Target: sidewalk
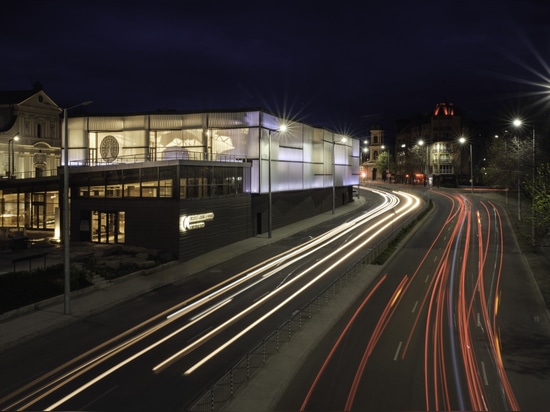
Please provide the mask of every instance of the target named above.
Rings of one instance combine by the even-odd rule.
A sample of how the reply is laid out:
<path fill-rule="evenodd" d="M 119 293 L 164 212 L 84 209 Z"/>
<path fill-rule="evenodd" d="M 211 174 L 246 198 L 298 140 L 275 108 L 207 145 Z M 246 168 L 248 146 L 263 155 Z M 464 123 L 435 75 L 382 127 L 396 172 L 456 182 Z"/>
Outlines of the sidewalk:
<path fill-rule="evenodd" d="M 365 204 L 365 197 L 354 198 L 354 201 L 336 209 L 334 216 L 331 211 L 323 213 L 297 223 L 273 230 L 271 239 L 265 234 L 231 244 L 186 262 L 170 262 L 162 266 L 125 276 L 115 281 L 105 283 L 98 287 L 91 287 L 84 291 L 72 293 L 70 303 L 71 315 L 64 315 L 63 295 L 39 304 L 35 305 L 36 309 L 31 311 L 0 320 L 0 352 L 47 332 L 66 326 L 89 315 L 103 311 L 119 303 L 129 300 L 165 285 L 179 281 L 219 263 L 286 238 L 298 232 L 351 212 Z M 11 263 L 4 256 L 2 267 L 8 271 Z M 42 264 L 37 261 L 36 265 Z"/>

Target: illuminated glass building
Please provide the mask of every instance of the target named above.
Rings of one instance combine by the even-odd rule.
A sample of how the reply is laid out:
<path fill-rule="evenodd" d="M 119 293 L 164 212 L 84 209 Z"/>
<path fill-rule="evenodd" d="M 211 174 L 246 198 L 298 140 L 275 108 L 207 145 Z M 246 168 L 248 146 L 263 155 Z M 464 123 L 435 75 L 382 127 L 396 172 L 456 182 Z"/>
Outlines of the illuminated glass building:
<path fill-rule="evenodd" d="M 70 184 L 70 227 L 72 240 L 105 243 L 120 243 L 166 250 L 181 260 L 186 260 L 227 244 L 250 237 L 270 234 L 271 230 L 332 209 L 352 200 L 352 186 L 359 184 L 359 142 L 351 137 L 281 118 L 260 110 L 199 113 L 160 112 L 123 115 L 76 115 L 68 119 L 68 151 Z M 38 176 L 22 179 L 5 179 L 1 184 L 3 202 L 9 202 L 12 198 L 18 217 L 6 227 L 48 229 L 61 220 L 58 213 L 64 168 L 60 166 L 54 176 Z M 46 197 L 54 200 L 38 225 L 30 225 L 30 217 Z"/>

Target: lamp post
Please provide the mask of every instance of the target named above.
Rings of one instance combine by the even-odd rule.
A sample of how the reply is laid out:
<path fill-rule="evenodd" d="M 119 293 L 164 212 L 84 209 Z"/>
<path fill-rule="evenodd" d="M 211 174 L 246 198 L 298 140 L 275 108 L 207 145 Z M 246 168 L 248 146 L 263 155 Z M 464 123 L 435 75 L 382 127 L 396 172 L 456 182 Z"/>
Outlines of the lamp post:
<path fill-rule="evenodd" d="M 387 158 L 387 169 L 385 175 L 387 177 L 388 181 L 389 184 L 390 182 L 391 177 L 390 170 L 390 160 L 389 155 L 390 157 L 389 148 L 386 150 L 386 146 L 382 144 L 381 148 L 384 152 L 385 150 L 386 152 Z"/>
<path fill-rule="evenodd" d="M 335 188 L 336 161 L 335 156 L 336 158 L 335 148 L 337 143 L 345 143 L 347 138 L 343 137 L 342 137 L 339 142 L 334 141 L 334 135 L 333 138 L 332 142 L 333 148 L 332 169 L 332 213 L 334 216 L 335 212 L 335 195 L 336 197 Z"/>
<path fill-rule="evenodd" d="M 70 315 L 70 242 L 69 219 L 69 202 L 68 198 L 69 194 L 69 178 L 68 155 L 68 133 L 67 114 L 69 110 L 92 103 L 92 101 L 86 101 L 76 105 L 63 109 L 63 154 L 64 164 L 63 171 L 64 175 L 63 188 L 63 231 L 64 253 L 64 315 Z"/>
<path fill-rule="evenodd" d="M 15 174 L 14 149 L 15 142 L 14 144 L 14 142 L 19 140 L 19 133 L 17 133 L 13 138 L 8 140 L 8 176 L 9 178 L 13 178 Z"/>
<path fill-rule="evenodd" d="M 370 148 L 366 147 L 362 149 L 362 151 L 364 158 L 362 158 L 362 162 L 360 163 L 364 163 L 366 158 L 368 161 L 367 153 L 368 155 L 369 149 Z"/>
<path fill-rule="evenodd" d="M 426 145 L 426 161 L 424 171 L 425 179 L 428 179 L 429 169 L 429 148 L 427 144 Z M 418 145 L 422 147 L 425 143 L 424 140 L 420 139 L 418 142 Z"/>
<path fill-rule="evenodd" d="M 268 133 L 269 137 L 268 158 L 268 238 L 272 238 L 272 132 L 285 132 L 287 129 L 287 125 L 281 124 L 277 130 L 269 130 Z"/>
<path fill-rule="evenodd" d="M 470 164 L 470 182 L 471 192 L 473 195 L 473 164 L 472 149 L 472 145 L 473 144 L 469 143 Z M 463 144 L 466 142 L 466 138 L 460 136 L 459 141 L 462 145 Z"/>
<path fill-rule="evenodd" d="M 536 136 L 535 127 L 533 127 L 532 132 L 532 192 L 534 192 L 535 182 L 536 164 Z M 531 230 L 531 236 L 532 246 L 535 246 L 535 226 L 534 193 L 532 193 L 531 196 L 532 203 L 531 206 L 531 217 L 532 221 Z M 512 124 L 517 128 L 521 127 L 523 123 L 520 119 L 515 119 Z M 518 175 L 518 205 L 519 203 L 519 173 Z M 519 168 L 519 150 L 518 151 L 518 170 Z M 519 142 L 517 147 L 519 148 Z"/>
<path fill-rule="evenodd" d="M 517 205 L 518 215 L 518 221 L 521 221 L 521 207 L 520 186 L 520 149 L 519 138 L 517 141 L 517 171 L 518 169 L 517 178 L 517 201 L 518 207 Z M 520 127 L 522 122 L 518 119 L 513 120 L 513 124 L 516 128 Z"/>

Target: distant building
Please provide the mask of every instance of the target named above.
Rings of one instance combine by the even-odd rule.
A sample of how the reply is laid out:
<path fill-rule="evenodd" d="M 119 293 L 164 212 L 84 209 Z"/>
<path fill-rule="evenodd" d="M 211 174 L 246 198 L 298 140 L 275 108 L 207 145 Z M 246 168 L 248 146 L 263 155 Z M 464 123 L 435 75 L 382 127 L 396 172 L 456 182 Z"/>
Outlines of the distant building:
<path fill-rule="evenodd" d="M 457 180 L 457 174 L 464 170 L 464 166 L 468 161 L 467 153 L 459 142 L 459 138 L 468 134 L 461 115 L 452 103 L 444 102 L 436 105 L 433 111 L 428 115 L 415 117 L 401 122 L 396 135 L 396 146 L 399 150 L 396 158 L 396 162 L 400 181 L 411 183 L 431 183 L 435 185 L 456 186 Z"/>
<path fill-rule="evenodd" d="M 366 154 L 363 159 L 362 168 L 365 174 L 365 180 L 370 181 L 382 180 L 386 175 L 387 170 L 378 170 L 376 166 L 376 162 L 380 154 L 388 147 L 384 140 L 384 132 L 383 127 L 377 124 L 372 126 L 369 131 L 369 136 L 365 152 Z"/>
<path fill-rule="evenodd" d="M 60 156 L 60 138 L 61 134 L 60 109 L 48 96 L 43 90 L 40 83 L 35 83 L 34 88 L 30 90 L 0 91 L 0 153 L 0 177 L 9 178 L 30 178 L 50 175 L 59 166 Z"/>

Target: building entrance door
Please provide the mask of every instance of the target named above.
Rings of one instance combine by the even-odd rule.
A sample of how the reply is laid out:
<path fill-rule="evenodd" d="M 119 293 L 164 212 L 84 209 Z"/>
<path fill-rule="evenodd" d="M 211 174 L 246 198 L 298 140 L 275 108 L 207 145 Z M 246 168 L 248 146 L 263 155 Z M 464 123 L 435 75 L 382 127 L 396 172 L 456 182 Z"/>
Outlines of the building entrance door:
<path fill-rule="evenodd" d="M 120 243 L 124 243 L 125 240 L 124 235 L 124 227 L 125 225 L 124 212 L 100 211 L 92 211 L 92 223 L 91 230 L 93 242 L 109 244 Z"/>
<path fill-rule="evenodd" d="M 46 209 L 44 203 L 38 203 L 36 202 L 32 204 L 30 224 L 30 229 L 45 229 L 46 227 L 45 213 Z"/>

